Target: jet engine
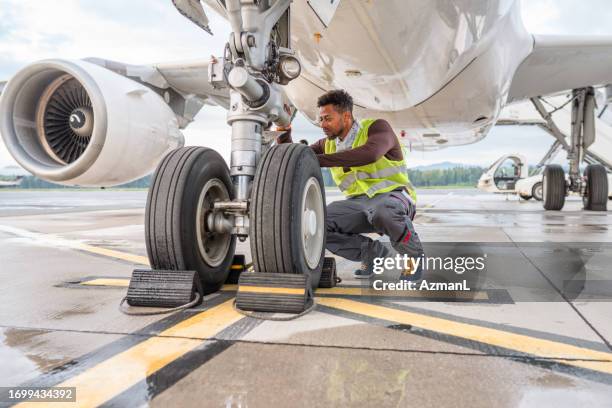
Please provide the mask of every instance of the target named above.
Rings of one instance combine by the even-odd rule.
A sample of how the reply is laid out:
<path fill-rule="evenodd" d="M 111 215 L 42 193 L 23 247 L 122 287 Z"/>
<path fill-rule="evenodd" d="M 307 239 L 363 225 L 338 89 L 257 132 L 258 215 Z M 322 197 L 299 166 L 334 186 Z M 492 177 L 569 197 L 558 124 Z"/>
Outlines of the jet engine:
<path fill-rule="evenodd" d="M 135 180 L 151 172 L 165 153 L 184 144 L 184 138 L 180 131 L 176 116 L 161 96 L 146 86 L 97 65 L 82 60 L 57 60 L 53 59 L 34 63 L 20 70 L 4 87 L 0 100 L 0 132 L 8 150 L 21 166 L 39 178 L 60 184 L 86 186 L 112 186 Z"/>

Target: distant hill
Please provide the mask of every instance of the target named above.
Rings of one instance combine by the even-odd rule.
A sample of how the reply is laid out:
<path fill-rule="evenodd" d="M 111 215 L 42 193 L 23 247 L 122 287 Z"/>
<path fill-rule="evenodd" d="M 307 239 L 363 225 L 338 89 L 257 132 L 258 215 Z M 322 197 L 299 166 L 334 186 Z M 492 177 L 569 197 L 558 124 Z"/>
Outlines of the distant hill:
<path fill-rule="evenodd" d="M 31 174 L 27 171 L 19 166 L 15 165 L 11 165 L 0 168 L 0 176 L 10 177 L 25 176 L 30 176 Z"/>
<path fill-rule="evenodd" d="M 479 167 L 480 166 L 466 164 L 462 163 L 458 163 L 445 161 L 444 162 L 436 163 L 428 165 L 422 165 L 413 167 L 409 167 L 409 170 L 429 171 L 430 170 L 444 170 L 456 168 L 460 167 L 461 168 Z"/>

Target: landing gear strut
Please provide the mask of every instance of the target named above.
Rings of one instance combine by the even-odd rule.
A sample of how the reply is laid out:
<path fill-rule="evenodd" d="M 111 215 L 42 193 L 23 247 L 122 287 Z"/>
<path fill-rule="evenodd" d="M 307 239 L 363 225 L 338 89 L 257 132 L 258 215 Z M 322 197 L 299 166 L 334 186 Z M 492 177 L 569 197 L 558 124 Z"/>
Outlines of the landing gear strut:
<path fill-rule="evenodd" d="M 566 135 L 561 132 L 552 119 L 552 112 L 547 111 L 539 98 L 532 98 L 532 103 L 547 123 L 546 128 L 557 140 L 547 155 L 548 158 L 558 147 L 562 147 L 567 153 L 567 158 L 569 162 L 569 171 L 566 179 L 563 169 L 557 165 L 547 165 L 544 171 L 542 188 L 544 209 L 557 211 L 563 208 L 565 201 L 565 196 L 571 192 L 583 196 L 583 209 L 595 211 L 607 211 L 607 203 L 608 182 L 605 167 L 600 164 L 590 163 L 585 170 L 584 175 L 580 174 L 580 162 L 590 159 L 587 149 L 595 140 L 595 97 L 593 87 L 573 90 L 572 99 L 571 132 L 568 144 Z"/>
<path fill-rule="evenodd" d="M 325 238 L 325 206 L 323 181 L 316 157 L 305 145 L 272 146 L 266 153 L 267 130 L 274 123 L 285 127 L 292 122 L 291 105 L 280 88 L 300 75 L 300 65 L 289 45 L 290 0 L 264 1 L 224 0 L 223 5 L 232 29 L 222 58 L 214 59 L 209 66 L 209 81 L 214 88 L 228 88 L 230 99 L 227 122 L 231 127 L 231 157 L 229 170 L 223 162 L 211 166 L 203 162 L 191 163 L 188 158 L 180 161 L 177 157 L 188 153 L 176 151 L 170 154 L 174 158 L 164 160 L 156 172 L 154 181 L 165 188 L 152 187 L 147 205 L 147 250 L 154 267 L 180 268 L 185 267 L 195 268 L 209 291 L 216 290 L 227 275 L 226 270 L 233 256 L 236 238 L 243 242 L 249 236 L 255 271 L 262 272 L 309 274 L 312 287 L 317 288 L 322 268 Z M 189 203 L 189 212 L 176 211 L 177 202 Z M 196 185 L 184 184 L 183 173 L 199 181 Z M 181 10 L 194 19 L 201 15 L 191 10 Z M 207 27 L 206 20 L 200 18 L 201 28 Z"/>

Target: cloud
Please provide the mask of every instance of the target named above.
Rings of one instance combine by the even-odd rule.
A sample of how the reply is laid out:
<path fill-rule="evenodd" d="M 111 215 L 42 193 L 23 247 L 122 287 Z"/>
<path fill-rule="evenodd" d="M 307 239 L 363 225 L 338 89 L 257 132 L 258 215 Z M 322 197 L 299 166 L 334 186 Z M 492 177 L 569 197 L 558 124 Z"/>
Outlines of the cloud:
<path fill-rule="evenodd" d="M 522 0 L 522 13 L 526 28 L 532 33 L 541 34 L 582 35 L 612 35 L 612 28 L 610 24 L 612 17 L 612 11 L 609 0 L 591 0 L 587 2 L 580 0 Z"/>
<path fill-rule="evenodd" d="M 0 53 L 4 60 L 23 65 L 32 61 L 50 57 L 79 58 L 94 56 L 137 64 L 170 60 L 208 58 L 211 53 L 220 54 L 229 34 L 229 26 L 219 17 L 211 13 L 211 26 L 216 36 L 211 37 L 179 14 L 170 1 L 160 0 L 132 0 L 128 2 L 115 0 L 101 2 L 97 1 L 58 0 L 44 1 L 2 0 L 0 11 Z M 13 74 L 4 69 L 0 74 L 5 75 Z"/>

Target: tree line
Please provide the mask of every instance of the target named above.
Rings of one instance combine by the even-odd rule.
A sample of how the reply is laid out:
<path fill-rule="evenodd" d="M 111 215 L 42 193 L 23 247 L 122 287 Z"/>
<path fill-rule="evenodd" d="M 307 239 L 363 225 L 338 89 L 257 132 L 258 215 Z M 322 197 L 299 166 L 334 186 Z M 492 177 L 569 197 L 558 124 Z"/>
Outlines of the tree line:
<path fill-rule="evenodd" d="M 426 187 L 449 186 L 454 185 L 475 187 L 481 175 L 487 169 L 480 167 L 454 167 L 456 168 L 425 170 L 409 169 L 408 173 L 410 180 L 415 187 Z M 326 186 L 335 186 L 331 173 L 326 167 L 322 169 L 324 182 Z"/>
<path fill-rule="evenodd" d="M 74 187 L 61 185 L 42 180 L 37 177 L 33 176 L 25 176 L 17 188 L 28 189 L 55 189 L 76 188 Z M 149 175 L 144 177 L 128 183 L 113 187 L 114 188 L 148 188 L 150 184 L 152 176 Z M 10 179 L 2 176 L 2 179 L 9 181 Z"/>
<path fill-rule="evenodd" d="M 447 186 L 451 185 L 470 186 L 475 187 L 477 184 L 480 177 L 486 169 L 479 167 L 454 167 L 456 168 L 427 170 L 408 170 L 408 174 L 412 184 L 416 187 Z"/>

